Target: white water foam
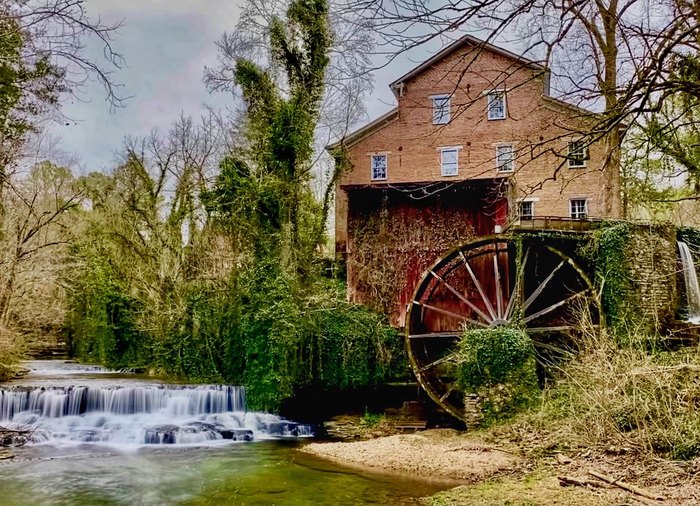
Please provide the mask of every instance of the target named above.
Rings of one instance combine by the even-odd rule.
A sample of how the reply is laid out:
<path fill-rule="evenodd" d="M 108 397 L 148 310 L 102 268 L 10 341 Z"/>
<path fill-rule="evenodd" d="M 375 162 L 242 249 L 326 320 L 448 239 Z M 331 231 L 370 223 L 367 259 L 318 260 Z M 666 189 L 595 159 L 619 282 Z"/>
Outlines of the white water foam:
<path fill-rule="evenodd" d="M 105 443 L 115 445 L 177 444 L 197 444 L 229 441 L 246 441 L 276 437 L 302 437 L 312 435 L 310 427 L 298 424 L 270 414 L 245 412 L 245 392 L 243 388 L 232 386 L 199 386 L 195 387 L 136 385 L 111 387 L 82 386 L 47 388 L 16 388 L 0 391 L 0 425 L 12 428 L 24 428 L 32 431 L 31 443 Z"/>

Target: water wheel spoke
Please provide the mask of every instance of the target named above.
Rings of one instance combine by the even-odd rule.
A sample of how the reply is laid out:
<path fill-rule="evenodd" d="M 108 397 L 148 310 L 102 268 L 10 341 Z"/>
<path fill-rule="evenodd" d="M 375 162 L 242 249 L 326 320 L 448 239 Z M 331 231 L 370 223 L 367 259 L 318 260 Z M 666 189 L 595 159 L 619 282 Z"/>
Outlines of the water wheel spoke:
<path fill-rule="evenodd" d="M 569 255 L 537 238 L 503 235 L 496 235 L 474 240 L 447 254 L 425 272 L 415 290 L 407 311 L 405 341 L 409 362 L 420 384 L 430 398 L 448 413 L 469 423 L 469 414 L 465 409 L 465 398 L 460 391 L 458 378 L 459 346 L 463 327 L 488 328 L 515 322 L 528 333 L 537 349 L 536 359 L 541 362 L 546 359 L 557 360 L 566 352 L 567 335 L 576 336 L 581 329 L 575 317 L 580 303 L 594 311 L 593 319 L 600 315 L 600 302 L 588 276 Z"/>
<path fill-rule="evenodd" d="M 457 333 L 453 332 L 435 332 L 437 333 L 415 334 L 409 335 L 409 339 L 441 339 L 439 338 L 450 339 L 448 338 L 456 339 L 459 337 Z"/>
<path fill-rule="evenodd" d="M 590 290 L 586 289 L 571 296 L 561 301 L 551 305 L 535 313 L 524 318 L 524 323 L 527 323 L 532 320 L 550 312 L 558 308 L 575 299 L 580 297 Z"/>
<path fill-rule="evenodd" d="M 437 366 L 448 362 L 456 358 L 457 354 L 453 352 L 422 367 L 418 369 L 418 373 L 424 372 Z"/>
<path fill-rule="evenodd" d="M 440 401 L 443 402 L 448 398 L 451 393 L 455 391 L 458 386 L 457 380 L 451 384 L 449 386 L 446 392 L 440 397 Z"/>
<path fill-rule="evenodd" d="M 493 320 L 497 319 L 495 311 L 490 301 L 486 295 L 484 290 L 481 284 L 478 280 L 473 271 L 462 251 L 460 251 L 460 255 L 463 262 L 469 274 L 472 281 L 476 287 L 478 292 L 479 293 L 486 308 Z"/>
<path fill-rule="evenodd" d="M 426 309 L 434 311 L 444 315 L 458 319 L 462 321 L 468 322 L 483 328 L 488 328 L 488 325 L 478 321 L 469 318 L 465 315 L 461 315 L 445 309 L 441 308 L 428 304 L 414 301 L 414 305 L 415 304 L 419 305 Z"/>
<path fill-rule="evenodd" d="M 527 310 L 527 309 L 536 299 L 544 290 L 549 283 L 554 277 L 559 270 L 566 264 L 566 259 L 563 259 L 554 269 L 547 277 L 527 299 L 523 305 L 523 311 Z"/>
<path fill-rule="evenodd" d="M 501 278 L 499 270 L 498 259 L 498 248 L 496 247 L 493 258 L 494 272 L 494 280 L 496 289 L 496 293 L 497 313 L 499 319 L 503 319 L 504 314 L 503 311 L 503 292 L 501 284 Z"/>
<path fill-rule="evenodd" d="M 463 302 L 474 311 L 482 318 L 488 323 L 491 323 L 493 320 L 469 300 L 460 293 L 445 280 L 440 276 L 433 271 L 430 271 L 430 274 L 441 283 L 460 300 Z"/>
<path fill-rule="evenodd" d="M 523 258 L 523 261 L 516 275 L 516 279 L 505 314 L 505 319 L 510 320 L 513 316 L 515 309 L 515 302 L 522 287 L 524 278 L 525 268 L 529 257 L 530 249 L 529 246 Z"/>

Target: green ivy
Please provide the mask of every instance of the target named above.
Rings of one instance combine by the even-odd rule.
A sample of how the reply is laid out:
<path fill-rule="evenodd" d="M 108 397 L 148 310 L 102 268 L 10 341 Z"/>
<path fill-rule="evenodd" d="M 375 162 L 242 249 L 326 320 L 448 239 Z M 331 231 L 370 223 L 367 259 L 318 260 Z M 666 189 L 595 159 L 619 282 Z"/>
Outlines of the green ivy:
<path fill-rule="evenodd" d="M 590 241 L 581 248 L 582 254 L 593 262 L 595 273 L 595 281 L 601 297 L 602 308 L 608 324 L 616 337 L 622 339 L 636 320 L 637 311 L 635 301 L 631 299 L 633 293 L 629 268 L 629 252 L 628 247 L 631 231 L 630 224 L 625 222 L 604 222 L 593 233 Z"/>
<path fill-rule="evenodd" d="M 503 420 L 528 407 L 539 398 L 540 392 L 537 378 L 534 345 L 525 331 L 519 328 L 506 326 L 484 329 L 468 329 L 464 331 L 458 344 L 457 357 L 459 366 L 458 373 L 458 384 L 463 393 L 474 393 L 482 398 L 482 410 L 486 423 Z"/>

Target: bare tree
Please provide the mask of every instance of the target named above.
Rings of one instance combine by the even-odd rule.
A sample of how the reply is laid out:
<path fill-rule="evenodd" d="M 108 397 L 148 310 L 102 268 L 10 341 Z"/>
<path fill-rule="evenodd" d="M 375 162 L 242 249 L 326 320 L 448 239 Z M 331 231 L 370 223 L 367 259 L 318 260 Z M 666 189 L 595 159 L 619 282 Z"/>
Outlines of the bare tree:
<path fill-rule="evenodd" d="M 20 165 L 28 137 L 39 129 L 39 122 L 51 114 L 59 111 L 62 98 L 67 94 L 73 93 L 90 79 L 97 79 L 104 87 L 108 102 L 114 107 L 122 102 L 111 72 L 123 63 L 121 56 L 112 49 L 110 38 L 119 25 L 105 25 L 99 20 L 91 20 L 86 13 L 84 0 L 0 0 L 0 72 L 3 77 L 0 83 L 0 239 L 3 232 L 7 206 L 5 201 L 15 173 Z M 85 50 L 85 42 L 91 38 L 103 43 L 104 64 L 92 59 Z"/>
<path fill-rule="evenodd" d="M 66 213 L 79 204 L 82 193 L 73 186 L 73 176 L 69 170 L 55 165 L 50 162 L 43 162 L 33 167 L 25 177 L 13 181 L 9 188 L 7 198 L 12 210 L 6 218 L 4 239 L 0 247 L 0 327 L 5 328 L 11 327 L 30 328 L 25 322 L 35 320 L 31 315 L 47 314 L 36 307 L 37 300 L 50 300 L 54 288 L 61 257 L 55 247 L 68 244 L 63 230 L 67 226 Z M 27 307 L 32 306 L 30 311 L 20 311 L 20 306 Z"/>

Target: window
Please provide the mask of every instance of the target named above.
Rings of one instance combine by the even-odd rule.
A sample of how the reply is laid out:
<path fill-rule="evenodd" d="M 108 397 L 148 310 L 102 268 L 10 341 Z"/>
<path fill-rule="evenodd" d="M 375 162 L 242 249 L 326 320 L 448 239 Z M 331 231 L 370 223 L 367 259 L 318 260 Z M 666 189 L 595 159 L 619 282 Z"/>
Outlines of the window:
<path fill-rule="evenodd" d="M 458 175 L 458 148 L 443 148 L 441 151 L 441 172 L 442 176 L 454 176 Z"/>
<path fill-rule="evenodd" d="M 569 168 L 578 168 L 586 166 L 587 152 L 586 144 L 582 141 L 573 141 L 569 142 L 568 149 L 568 164 Z"/>
<path fill-rule="evenodd" d="M 506 100 L 504 91 L 494 91 L 487 93 L 488 107 L 488 120 L 498 120 L 506 118 Z"/>
<path fill-rule="evenodd" d="M 534 217 L 534 201 L 521 201 L 518 203 L 519 207 L 519 216 L 520 220 L 532 220 Z"/>
<path fill-rule="evenodd" d="M 371 180 L 387 180 L 387 154 L 381 154 L 379 155 L 372 155 L 371 162 Z"/>
<path fill-rule="evenodd" d="M 499 172 L 514 172 L 514 150 L 512 145 L 502 145 L 496 147 L 496 167 Z"/>
<path fill-rule="evenodd" d="M 576 219 L 580 219 L 587 218 L 588 214 L 587 205 L 587 199 L 571 199 L 570 202 L 570 217 Z"/>
<path fill-rule="evenodd" d="M 433 124 L 448 124 L 451 118 L 450 103 L 450 95 L 441 95 L 437 96 L 431 97 L 433 106 Z"/>

